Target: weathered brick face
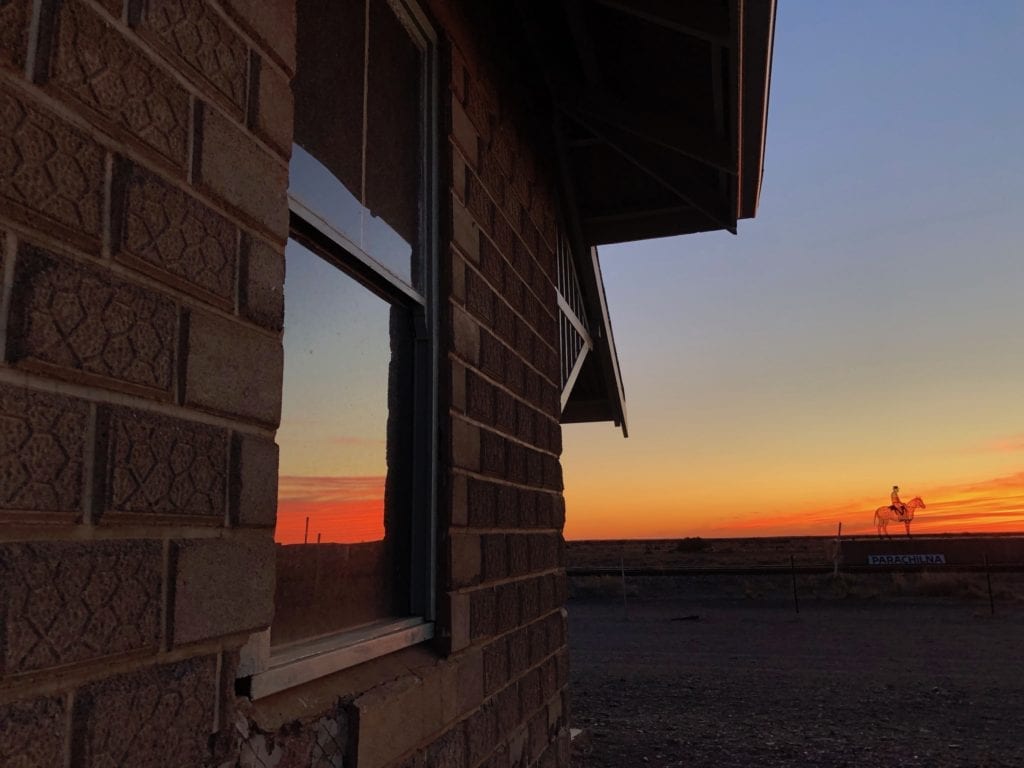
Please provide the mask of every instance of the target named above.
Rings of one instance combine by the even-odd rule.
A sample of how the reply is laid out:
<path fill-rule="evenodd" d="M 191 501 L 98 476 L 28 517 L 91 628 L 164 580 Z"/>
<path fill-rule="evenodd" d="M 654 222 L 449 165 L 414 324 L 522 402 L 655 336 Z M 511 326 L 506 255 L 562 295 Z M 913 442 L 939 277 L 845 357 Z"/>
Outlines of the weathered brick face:
<path fill-rule="evenodd" d="M 117 387 L 148 390 L 159 397 L 169 397 L 172 391 L 176 328 L 178 315 L 176 304 L 167 297 L 136 284 L 112 277 L 105 271 L 27 245 L 20 248 L 15 276 L 8 342 L 8 360 L 19 364 L 40 367 L 61 377 L 80 375 Z"/>
<path fill-rule="evenodd" d="M 8 216 L 22 223 L 35 222 L 39 219 L 61 226 L 64 233 L 77 242 L 94 247 L 98 245 L 101 237 L 104 175 L 104 150 L 95 140 L 12 91 L 0 80 L 0 179 L 4 179 L 0 190 Z"/>
<path fill-rule="evenodd" d="M 245 106 L 248 58 L 247 46 L 219 14 L 213 5 L 201 0 L 151 0 L 146 6 L 140 30 L 146 38 L 152 40 L 183 63 L 190 73 L 202 78 L 240 115 Z"/>
<path fill-rule="evenodd" d="M 464 768 L 567 765 L 565 619 L 556 305 L 554 280 L 555 182 L 543 142 L 549 120 L 502 68 L 518 54 L 501 39 L 482 46 L 472 25 L 447 3 L 425 3 L 438 22 L 440 60 L 451 64 L 442 97 L 441 178 L 452 182 L 440 192 L 442 306 L 442 458 L 437 658 L 423 648 L 406 649 L 412 656 L 381 660 L 381 673 L 275 733 L 264 733 L 236 715 L 231 679 L 242 641 L 271 621 L 277 462 L 273 433 L 280 416 L 287 171 L 293 106 L 288 80 L 295 68 L 295 9 L 292 0 L 129 0 L 0 0 L 0 262 L 6 283 L 0 381 L 0 518 L 0 578 L 0 765 L 141 766 L 229 765 L 330 766 L 356 759 L 360 767 L 427 766 Z"/>
<path fill-rule="evenodd" d="M 35 700 L 16 702 L 0 706 L 0 764 L 10 768 L 34 768 L 38 766 L 50 766 L 62 764 L 65 751 L 65 727 L 66 713 L 63 699 L 58 698 L 40 698 Z"/>
<path fill-rule="evenodd" d="M 208 755 L 208 738 L 213 728 L 216 684 L 216 657 L 202 657 L 168 665 L 148 668 L 85 686 L 75 698 L 73 748 L 77 765 L 83 768 L 99 768 L 103 766 L 138 766 L 142 768 L 174 768 L 203 765 Z"/>
<path fill-rule="evenodd" d="M 4 0 L 0 5 L 0 67 L 9 67 L 13 69 L 20 69 L 24 67 L 27 53 L 29 27 L 31 16 L 32 4 L 30 0 Z"/>
<path fill-rule="evenodd" d="M 265 629 L 272 612 L 276 453 L 271 431 L 279 412 L 287 150 L 292 130 L 287 50 L 294 50 L 293 3 L 209 3 L 198 0 L 0 0 L 0 293 L 0 717 L 0 766 L 218 766 L 236 755 L 224 751 L 238 650 L 249 632 Z M 257 62 L 266 62 L 265 79 L 256 80 Z M 231 173 L 252 167 L 241 184 Z"/>
<path fill-rule="evenodd" d="M 208 518 L 214 522 L 223 521 L 226 506 L 228 439 L 226 429 L 161 417 L 131 409 L 113 408 L 100 415 L 100 423 L 105 439 L 105 474 L 104 513 L 188 515 Z"/>
<path fill-rule="evenodd" d="M 91 111 L 91 118 L 128 143 L 141 145 L 152 150 L 175 167 L 184 170 L 187 161 L 190 114 L 190 96 L 175 80 L 128 40 L 109 21 L 79 0 L 71 0 L 61 5 L 56 22 L 57 32 L 49 75 L 52 86 L 59 95 Z"/>
<path fill-rule="evenodd" d="M 0 545 L 0 608 L 6 617 L 2 629 L 3 638 L 0 674 L 5 676 L 92 660 L 133 651 L 156 651 L 161 611 L 161 546 L 155 541 L 79 543 L 47 542 Z"/>
<path fill-rule="evenodd" d="M 84 402 L 0 384 L 0 478 L 0 509 L 78 514 L 81 509 L 88 410 Z"/>
<path fill-rule="evenodd" d="M 562 699 L 567 681 L 558 678 L 558 658 L 565 653 L 564 617 L 560 609 L 566 597 L 562 534 L 564 517 L 561 493 L 557 305 L 555 295 L 555 180 L 547 172 L 557 165 L 545 156 L 544 127 L 531 123 L 539 111 L 502 66 L 499 42 L 489 47 L 472 38 L 476 31 L 454 25 L 450 80 L 451 118 L 452 238 L 450 312 L 453 333 L 449 356 L 451 391 L 451 504 L 449 536 L 453 542 L 475 542 L 480 567 L 471 573 L 454 562 L 446 599 L 468 614 L 468 631 L 458 642 L 483 649 L 484 702 L 464 723 L 465 746 L 449 759 L 453 765 L 568 765 L 568 739 Z"/>
<path fill-rule="evenodd" d="M 123 219 L 117 222 L 121 234 L 117 256 L 155 277 L 183 290 L 195 292 L 212 303 L 230 310 L 234 305 L 238 252 L 238 229 L 226 219 L 183 191 L 143 168 L 134 165 L 124 173 L 126 178 L 123 196 Z"/>

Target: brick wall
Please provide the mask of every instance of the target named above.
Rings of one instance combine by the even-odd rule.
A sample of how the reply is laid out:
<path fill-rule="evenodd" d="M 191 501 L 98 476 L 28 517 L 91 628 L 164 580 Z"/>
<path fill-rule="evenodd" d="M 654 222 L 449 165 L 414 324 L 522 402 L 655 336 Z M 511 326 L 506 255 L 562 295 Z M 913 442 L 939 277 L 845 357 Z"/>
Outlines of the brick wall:
<path fill-rule="evenodd" d="M 556 184 L 544 109 L 502 64 L 510 58 L 483 5 L 428 2 L 441 37 L 442 81 L 442 437 L 437 638 L 256 703 L 233 694 L 239 647 L 272 616 L 276 454 L 273 438 L 280 410 L 283 255 L 292 106 L 288 80 L 294 69 L 294 17 L 288 0 L 0 0 L 0 262 L 3 276 L 0 355 L 0 765 L 148 766 L 525 768 L 568 765 L 566 620 L 555 278 Z"/>
<path fill-rule="evenodd" d="M 562 478 L 560 465 L 559 370 L 555 263 L 557 166 L 551 153 L 550 117 L 530 93 L 514 63 L 508 72 L 501 65 L 520 53 L 502 49 L 509 39 L 489 27 L 494 19 L 475 19 L 444 2 L 433 7 L 447 35 L 450 53 L 448 69 L 451 243 L 443 252 L 448 279 L 448 326 L 450 337 L 445 375 L 449 384 L 449 461 L 443 604 L 451 660 L 481 655 L 482 688 L 479 706 L 409 763 L 415 766 L 568 766 L 567 695 L 568 658 L 566 643 Z"/>
<path fill-rule="evenodd" d="M 277 473 L 273 431 L 279 419 L 283 258 L 287 219 L 285 195 L 291 114 L 288 80 L 294 55 L 289 4 L 188 0 L 6 0 L 0 3 L 0 355 L 0 766 L 192 766 L 212 762 L 234 711 L 233 673 L 238 646 L 272 617 L 274 487 L 265 477 Z"/>

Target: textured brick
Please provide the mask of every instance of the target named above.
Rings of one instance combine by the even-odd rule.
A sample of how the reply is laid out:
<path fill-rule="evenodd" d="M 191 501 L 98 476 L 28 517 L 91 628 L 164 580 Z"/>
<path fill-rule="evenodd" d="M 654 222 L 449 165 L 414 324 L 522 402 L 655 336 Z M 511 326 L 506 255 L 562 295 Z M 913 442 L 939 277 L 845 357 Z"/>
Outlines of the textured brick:
<path fill-rule="evenodd" d="M 515 627 L 519 622 L 520 617 L 519 608 L 518 589 L 516 583 L 508 583 L 495 588 L 496 608 L 496 631 L 505 632 Z"/>
<path fill-rule="evenodd" d="M 524 628 L 512 634 L 509 638 L 509 673 L 511 677 L 515 677 L 523 673 L 530 666 L 529 653 L 528 630 Z"/>
<path fill-rule="evenodd" d="M 465 412 L 467 407 L 467 399 L 466 395 L 467 383 L 467 375 L 465 366 L 458 362 L 453 360 L 451 363 L 451 389 L 450 404 L 453 409 L 460 412 Z"/>
<path fill-rule="evenodd" d="M 509 552 L 509 571 L 510 575 L 523 575 L 529 571 L 529 546 L 528 537 L 521 535 L 508 536 Z"/>
<path fill-rule="evenodd" d="M 219 522 L 223 519 L 226 507 L 228 442 L 226 430 L 145 412 L 122 408 L 113 408 L 105 411 L 101 421 L 106 443 L 104 509 L 109 512 L 203 516 Z"/>
<path fill-rule="evenodd" d="M 490 589 L 483 589 L 472 593 L 470 597 L 470 633 L 473 640 L 494 633 L 496 609 L 494 591 Z"/>
<path fill-rule="evenodd" d="M 496 697 L 498 720 L 498 729 L 499 737 L 508 736 L 520 722 L 520 713 L 518 692 L 515 685 L 511 685 L 502 690 Z"/>
<path fill-rule="evenodd" d="M 479 137 L 476 129 L 460 103 L 453 101 L 451 107 L 452 131 L 452 137 L 464 154 L 467 161 L 471 166 L 476 167 L 479 162 Z"/>
<path fill-rule="evenodd" d="M 227 10 L 238 23 L 248 30 L 273 53 L 288 72 L 294 73 L 296 57 L 296 20 L 294 0 L 225 0 L 224 4 Z"/>
<path fill-rule="evenodd" d="M 507 640 L 503 637 L 485 646 L 483 653 L 483 681 L 485 695 L 489 696 L 506 684 L 509 679 L 509 657 Z"/>
<path fill-rule="evenodd" d="M 481 354 L 481 335 L 479 325 L 465 312 L 460 309 L 452 308 L 452 341 L 454 352 L 471 364 L 476 364 Z M 485 337 L 489 337 L 488 333 Z"/>
<path fill-rule="evenodd" d="M 111 276 L 108 272 L 64 259 L 24 244 L 19 250 L 10 320 L 8 357 L 11 362 L 39 364 L 64 377 L 93 377 L 105 382 L 121 382 L 129 389 L 140 388 L 166 394 L 171 391 L 177 314 L 175 303 L 161 295 Z"/>
<path fill-rule="evenodd" d="M 83 480 L 83 459 L 88 409 L 84 402 L 61 396 L 41 393 L 6 385 L 0 385 L 0 509 L 77 513 L 80 509 Z"/>
<path fill-rule="evenodd" d="M 470 596 L 464 593 L 447 592 L 442 595 L 442 622 L 447 631 L 450 652 L 454 653 L 468 646 L 470 642 L 470 631 L 471 605 Z"/>
<path fill-rule="evenodd" d="M 519 591 L 519 600 L 522 622 L 530 621 L 537 617 L 540 613 L 539 592 L 539 580 L 535 579 L 531 579 L 519 583 L 518 587 Z"/>
<path fill-rule="evenodd" d="M 104 175 L 104 150 L 90 138 L 5 89 L 0 82 L 0 180 L 0 192 L 5 214 L 30 225 L 47 227 L 51 223 L 63 226 L 63 234 L 86 246 L 97 247 L 101 236 Z"/>
<path fill-rule="evenodd" d="M 87 543 L 67 542 L 11 544 L 0 546 L 0 615 L 5 615 L 0 643 L 3 653 L 0 665 L 4 674 L 13 674 L 89 660 L 129 651 L 157 649 L 161 608 L 161 545 L 154 541 L 96 541 Z"/>
<path fill-rule="evenodd" d="M 248 65 L 248 53 L 246 45 L 210 3 L 199 0 L 148 0 L 140 32 L 200 76 L 231 104 L 239 115 L 244 108 Z"/>
<path fill-rule="evenodd" d="M 199 295 L 229 309 L 234 307 L 235 280 L 238 258 L 238 236 L 236 228 L 229 222 L 180 189 L 167 183 L 149 171 L 136 166 L 128 172 L 124 190 L 123 217 L 120 228 L 119 258 L 130 261 L 154 277 L 184 290 L 195 293 L 200 288 Z"/>
<path fill-rule="evenodd" d="M 258 147 L 248 135 L 214 110 L 206 109 L 203 118 L 202 145 L 196 178 L 206 189 L 220 197 L 250 219 L 253 224 L 284 240 L 288 232 L 287 183 L 287 168 L 281 160 L 273 157 Z"/>
<path fill-rule="evenodd" d="M 57 38 L 50 69 L 50 81 L 59 92 L 93 110 L 97 118 L 105 121 L 127 141 L 144 143 L 179 168 L 184 168 L 188 152 L 189 97 L 182 88 L 125 38 L 106 20 L 77 0 L 64 2 L 59 13 Z"/>
<path fill-rule="evenodd" d="M 466 760 L 466 737 L 462 724 L 449 731 L 435 741 L 427 750 L 425 764 L 434 768 L 467 768 L 468 764 Z"/>
<path fill-rule="evenodd" d="M 495 503 L 496 493 L 494 485 L 475 478 L 469 478 L 467 484 L 467 512 L 470 526 L 478 528 L 492 527 L 495 523 Z"/>
<path fill-rule="evenodd" d="M 253 331 L 236 322 L 204 313 L 192 313 L 189 323 L 185 403 L 202 408 L 249 418 L 263 423 L 276 425 L 280 418 L 283 354 L 280 340 Z"/>
<path fill-rule="evenodd" d="M 256 537 L 249 536 L 226 539 L 201 539 L 179 540 L 172 543 L 172 559 L 174 564 L 173 637 L 174 645 L 267 627 L 273 614 L 275 545 L 269 535 Z"/>
<path fill-rule="evenodd" d="M 350 707 L 355 719 L 356 746 L 353 764 L 362 768 L 382 768 L 393 764 L 398 757 L 422 744 L 427 737 L 441 730 L 457 713 L 445 710 L 457 701 L 458 682 L 454 666 L 423 669 L 421 674 L 407 674 L 379 685 L 354 700 Z M 427 760 L 426 765 L 436 768 L 440 764 Z"/>
<path fill-rule="evenodd" d="M 0 705 L 0 764 L 6 768 L 37 768 L 41 766 L 56 766 L 63 765 L 65 733 L 65 708 L 63 700 L 58 698 L 41 698 Z"/>
<path fill-rule="evenodd" d="M 469 375 L 467 382 L 467 411 L 471 418 L 487 424 L 492 423 L 493 419 L 495 395 L 495 388 L 479 376 Z"/>
<path fill-rule="evenodd" d="M 290 156 L 293 132 L 294 102 L 290 80 L 273 67 L 263 60 L 256 70 L 258 80 L 250 108 L 250 125 L 257 134 L 285 156 Z"/>
<path fill-rule="evenodd" d="M 28 35 L 31 18 L 32 4 L 31 0 L 1 0 L 0 5 L 0 67 L 9 67 L 20 71 L 25 65 L 28 45 Z"/>
<path fill-rule="evenodd" d="M 497 717 L 493 701 L 488 701 L 467 720 L 466 729 L 468 753 L 468 765 L 475 765 L 488 756 L 494 748 L 497 741 Z"/>
<path fill-rule="evenodd" d="M 507 574 L 507 557 L 506 536 L 499 534 L 492 534 L 482 537 L 482 550 L 483 578 L 488 581 L 505 578 Z"/>
<path fill-rule="evenodd" d="M 460 534 L 449 536 L 448 545 L 448 559 L 450 583 L 452 587 L 462 587 L 474 585 L 479 582 L 481 571 L 481 537 L 471 534 Z"/>
<path fill-rule="evenodd" d="M 467 712 L 479 706 L 485 696 L 484 677 L 484 653 L 477 647 L 459 656 L 454 662 L 457 668 L 458 698 L 456 712 L 460 714 Z"/>
<path fill-rule="evenodd" d="M 520 681 L 519 686 L 522 709 L 524 715 L 532 712 L 538 708 L 542 702 L 541 696 L 540 675 L 538 670 L 533 670 L 522 677 Z"/>
<path fill-rule="evenodd" d="M 283 326 L 284 300 L 285 259 L 280 247 L 270 245 L 258 239 L 246 237 L 243 242 L 242 272 L 240 279 L 240 302 L 242 314 L 250 320 L 272 330 L 281 330 Z"/>
<path fill-rule="evenodd" d="M 138 766 L 142 768 L 175 768 L 204 765 L 208 752 L 208 740 L 212 729 L 216 696 L 216 657 L 207 656 L 162 666 L 151 667 L 84 686 L 76 695 L 74 709 L 74 751 L 77 768 L 98 768 L 110 766 Z"/>
<path fill-rule="evenodd" d="M 274 526 L 276 519 L 278 483 L 278 446 L 273 441 L 236 433 L 232 442 L 232 462 L 231 517 L 234 524 L 246 526 Z"/>
<path fill-rule="evenodd" d="M 459 419 L 453 419 L 451 423 L 451 458 L 453 466 L 468 470 L 478 470 L 480 466 L 481 431 L 477 426 Z"/>
<path fill-rule="evenodd" d="M 480 256 L 480 227 L 478 223 L 463 204 L 453 197 L 452 201 L 453 221 L 453 239 L 456 244 L 467 257 L 474 262 L 479 262 Z"/>
<path fill-rule="evenodd" d="M 505 476 L 506 442 L 501 436 L 489 431 L 482 431 L 480 441 L 480 467 L 482 472 L 488 473 L 499 476 Z"/>

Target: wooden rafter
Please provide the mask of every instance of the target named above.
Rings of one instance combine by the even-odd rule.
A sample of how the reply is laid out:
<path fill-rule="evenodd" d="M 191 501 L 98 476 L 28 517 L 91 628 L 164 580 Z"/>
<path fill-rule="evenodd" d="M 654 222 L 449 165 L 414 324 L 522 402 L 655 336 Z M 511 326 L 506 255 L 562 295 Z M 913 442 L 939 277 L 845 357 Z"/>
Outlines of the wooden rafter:
<path fill-rule="evenodd" d="M 599 4 L 625 14 L 694 38 L 705 40 L 714 44 L 727 47 L 732 44 L 728 28 L 708 10 L 711 4 L 696 0 L 687 1 L 675 0 L 595 0 Z"/>

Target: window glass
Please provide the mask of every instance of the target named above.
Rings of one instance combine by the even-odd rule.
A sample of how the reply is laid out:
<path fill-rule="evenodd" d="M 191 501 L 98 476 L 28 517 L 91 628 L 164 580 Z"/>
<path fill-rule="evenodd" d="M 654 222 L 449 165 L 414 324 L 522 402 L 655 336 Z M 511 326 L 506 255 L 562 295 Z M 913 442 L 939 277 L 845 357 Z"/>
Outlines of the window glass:
<path fill-rule="evenodd" d="M 290 192 L 363 251 L 408 284 L 421 288 L 417 243 L 420 237 L 422 180 L 424 161 L 423 122 L 423 87 L 424 53 L 387 0 L 346 0 L 336 3 L 323 0 L 299 0 L 298 75 L 294 86 L 296 103 L 295 143 L 290 170 Z"/>
<path fill-rule="evenodd" d="M 412 319 L 408 310 L 384 301 L 330 262 L 293 240 L 286 249 L 284 377 L 281 425 L 277 435 L 280 452 L 278 516 L 275 538 L 278 544 L 276 614 L 271 633 L 274 645 L 309 638 L 408 612 L 406 539 L 410 454 L 412 366 Z"/>

